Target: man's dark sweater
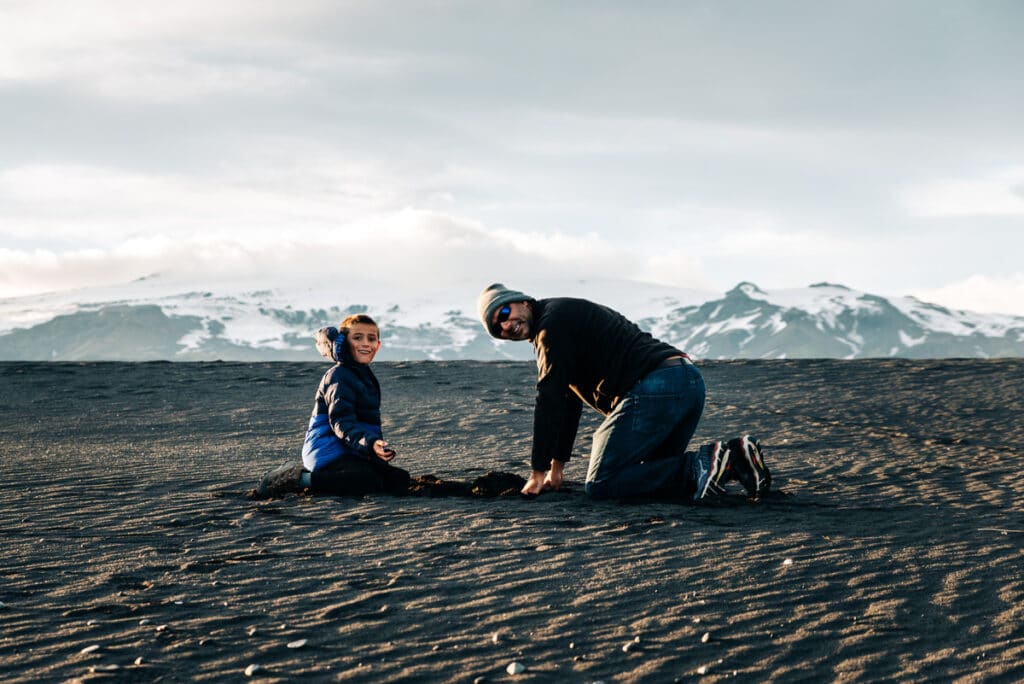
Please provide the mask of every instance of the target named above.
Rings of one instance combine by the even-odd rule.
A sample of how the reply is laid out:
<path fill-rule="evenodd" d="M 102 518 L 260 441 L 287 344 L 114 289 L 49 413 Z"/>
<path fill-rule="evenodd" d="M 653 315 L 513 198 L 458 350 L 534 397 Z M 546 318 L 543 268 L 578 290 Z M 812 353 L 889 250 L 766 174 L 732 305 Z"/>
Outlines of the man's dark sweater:
<path fill-rule="evenodd" d="M 586 300 L 573 298 L 552 298 L 532 302 L 533 326 L 531 331 L 538 369 L 537 395 L 534 420 L 534 434 L 531 462 L 534 470 L 549 470 L 552 458 L 564 462 L 569 461 L 584 401 L 606 416 L 639 380 L 669 357 L 684 354 L 679 350 L 658 340 L 612 309 Z"/>

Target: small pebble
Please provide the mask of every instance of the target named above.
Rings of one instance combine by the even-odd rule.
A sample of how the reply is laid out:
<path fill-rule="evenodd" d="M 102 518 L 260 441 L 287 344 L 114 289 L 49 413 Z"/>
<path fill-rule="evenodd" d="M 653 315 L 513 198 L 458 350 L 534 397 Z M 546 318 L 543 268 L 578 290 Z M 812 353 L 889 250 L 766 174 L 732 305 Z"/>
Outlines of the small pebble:
<path fill-rule="evenodd" d="M 501 643 L 500 642 L 500 634 L 499 632 L 495 632 L 492 637 L 491 641 L 495 644 Z"/>
<path fill-rule="evenodd" d="M 793 561 L 791 558 L 787 558 L 783 561 L 782 565 L 785 566 L 789 566 L 793 565 Z"/>
<path fill-rule="evenodd" d="M 164 624 L 156 627 L 155 630 L 158 633 L 164 632 L 168 629 L 168 625 Z"/>
<path fill-rule="evenodd" d="M 570 642 L 569 644 L 569 648 L 570 650 L 575 649 L 575 644 L 574 642 Z"/>
<path fill-rule="evenodd" d="M 257 672 L 261 669 L 260 665 L 256 664 L 249 664 L 244 671 L 244 674 L 249 677 L 253 676 Z"/>
<path fill-rule="evenodd" d="M 135 666 L 140 666 L 142 665 L 144 661 L 142 656 L 139 656 L 133 661 Z"/>
<path fill-rule="evenodd" d="M 705 632 L 701 638 L 701 643 L 706 643 L 708 642 L 710 638 L 710 634 L 709 632 Z"/>
<path fill-rule="evenodd" d="M 116 664 L 106 664 L 104 665 L 97 665 L 90 668 L 95 672 L 112 672 L 120 670 L 120 666 Z"/>
<path fill-rule="evenodd" d="M 86 622 L 87 626 L 93 626 L 99 624 L 99 621 L 95 619 L 91 619 Z"/>
<path fill-rule="evenodd" d="M 696 617 L 691 621 L 695 624 L 699 624 L 701 622 L 701 618 L 700 617 Z"/>
<path fill-rule="evenodd" d="M 147 618 L 144 618 L 140 620 L 138 624 L 141 626 L 144 626 L 150 624 L 151 620 Z"/>
<path fill-rule="evenodd" d="M 89 654 L 97 651 L 101 648 L 98 644 L 94 644 L 84 648 L 79 652 L 82 654 Z"/>
<path fill-rule="evenodd" d="M 254 626 L 248 628 L 247 633 L 249 637 L 254 636 L 257 632 L 257 628 Z"/>
<path fill-rule="evenodd" d="M 515 661 L 510 663 L 506 668 L 506 672 L 510 675 L 514 675 L 513 676 L 521 674 L 526 671 L 526 667 L 520 663 Z"/>
<path fill-rule="evenodd" d="M 300 639 L 288 643 L 287 646 L 290 649 L 298 649 L 304 647 L 308 643 L 308 639 Z"/>
<path fill-rule="evenodd" d="M 700 675 L 704 675 L 708 672 L 708 667 L 706 666 L 701 666 L 697 669 L 697 673 Z"/>

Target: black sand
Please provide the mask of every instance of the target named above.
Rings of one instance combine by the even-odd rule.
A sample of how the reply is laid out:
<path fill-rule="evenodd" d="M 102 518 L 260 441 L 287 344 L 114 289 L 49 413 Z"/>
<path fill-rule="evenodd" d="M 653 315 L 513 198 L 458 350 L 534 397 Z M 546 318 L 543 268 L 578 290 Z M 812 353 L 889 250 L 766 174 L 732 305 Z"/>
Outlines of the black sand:
<path fill-rule="evenodd" d="M 589 502 L 580 491 L 595 414 L 585 414 L 577 458 L 568 465 L 571 491 L 536 498 L 300 497 L 253 502 L 244 496 L 266 469 L 296 457 L 323 364 L 42 364 L 0 363 L 0 681 L 19 682 L 107 678 L 116 681 L 238 680 L 253 663 L 252 680 L 486 681 L 1022 681 L 1024 671 L 1024 360 L 719 362 L 701 364 L 711 393 L 698 441 L 753 431 L 762 438 L 780 495 L 753 505 L 737 495 L 709 504 Z M 491 470 L 525 474 L 532 422 L 533 364 L 453 362 L 379 365 L 387 437 L 399 447 L 398 466 L 467 482 Z M 505 672 L 513 660 L 527 669 L 515 678 Z"/>

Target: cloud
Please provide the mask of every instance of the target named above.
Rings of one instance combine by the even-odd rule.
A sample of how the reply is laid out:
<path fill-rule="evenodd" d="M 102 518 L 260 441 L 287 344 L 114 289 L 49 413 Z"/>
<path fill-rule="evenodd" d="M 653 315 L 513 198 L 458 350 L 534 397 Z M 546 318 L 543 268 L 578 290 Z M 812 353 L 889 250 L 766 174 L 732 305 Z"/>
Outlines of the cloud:
<path fill-rule="evenodd" d="M 401 203 L 404 190 L 371 164 L 302 157 L 301 162 L 271 160 L 214 169 L 207 175 L 152 174 L 80 164 L 33 164 L 0 171 L 0 236 L 102 246 L 141 234 L 161 234 L 185 238 L 193 234 L 237 234 L 242 241 L 262 232 L 273 234 L 321 230 L 363 214 L 394 208 Z"/>
<path fill-rule="evenodd" d="M 995 277 L 977 274 L 956 282 L 937 288 L 915 290 L 912 294 L 922 300 L 942 305 L 952 309 L 973 311 L 981 313 L 998 313 L 1024 316 L 1024 272 L 1017 272 L 1003 277 Z"/>
<path fill-rule="evenodd" d="M 635 277 L 636 279 L 690 289 L 713 289 L 715 281 L 707 271 L 701 258 L 687 250 L 672 249 L 672 250 L 652 253 L 646 259 L 643 266 Z"/>
<path fill-rule="evenodd" d="M 554 277 L 575 279 L 624 278 L 713 291 L 730 286 L 741 277 L 733 271 L 712 273 L 703 264 L 731 257 L 734 265 L 750 259 L 794 259 L 823 244 L 823 238 L 785 230 L 771 214 L 739 209 L 682 204 L 639 212 L 629 231 L 573 233 L 556 229 L 527 230 L 491 225 L 469 218 L 453 202 L 436 202 L 436 184 L 429 178 L 406 179 L 410 170 L 354 159 L 343 162 L 298 144 L 281 144 L 216 169 L 207 177 L 159 175 L 83 165 L 28 165 L 0 172 L 0 235 L 32 247 L 0 252 L 0 296 L 124 282 L 155 272 L 190 274 L 201 280 L 266 274 L 276 280 L 313 275 L 324 277 L 340 267 L 356 275 L 409 286 L 418 282 L 503 280 L 518 282 Z M 436 211 L 407 208 L 425 205 L 439 207 Z M 288 150 L 294 159 L 283 158 L 280 149 Z"/>
<path fill-rule="evenodd" d="M 765 262 L 785 263 L 794 260 L 804 260 L 821 258 L 832 259 L 851 256 L 871 248 L 850 238 L 821 231 L 793 228 L 782 225 L 766 225 L 724 232 L 713 239 L 712 251 L 723 258 L 740 256 L 755 257 Z"/>
<path fill-rule="evenodd" d="M 821 148 L 823 133 L 794 128 L 772 127 L 753 122 L 736 123 L 662 116 L 637 116 L 539 111 L 520 112 L 514 123 L 487 121 L 490 126 L 502 125 L 509 129 L 500 138 L 510 148 L 556 158 L 575 155 L 594 156 L 637 154 L 664 156 L 668 150 L 702 151 L 728 155 L 746 154 L 753 150 L 762 152 L 771 151 Z M 477 134 L 486 134 L 481 123 Z"/>
<path fill-rule="evenodd" d="M 410 58 L 398 54 L 348 53 L 336 46 L 320 43 L 307 33 L 327 12 L 335 20 L 358 8 L 313 0 L 296 0 L 285 3 L 256 3 L 233 0 L 212 3 L 201 0 L 179 0 L 169 3 L 108 0 L 68 3 L 57 0 L 41 0 L 17 3 L 16 11 L 5 11 L 0 28 L 0 84 L 57 83 L 68 89 L 135 103 L 194 100 L 216 94 L 243 93 L 264 97 L 283 94 L 306 86 L 325 72 L 366 80 L 421 67 Z"/>
<path fill-rule="evenodd" d="M 973 178 L 938 179 L 904 189 L 899 195 L 901 203 L 913 217 L 934 218 L 969 216 L 1024 216 L 1024 165 L 1000 170 L 985 176 Z"/>
<path fill-rule="evenodd" d="M 651 275 L 667 274 L 674 265 L 686 262 L 690 271 L 696 270 L 683 254 L 650 255 L 627 251 L 597 235 L 575 235 L 495 229 L 451 215 L 434 212 L 407 210 L 377 214 L 318 230 L 265 230 L 242 235 L 237 231 L 171 235 L 151 232 L 90 249 L 0 249 L 0 296 L 15 296 L 59 289 L 118 284 L 157 272 L 201 282 L 262 278 L 268 287 L 294 280 L 308 281 L 339 276 L 379 283 L 382 287 L 415 288 L 419 286 L 491 281 L 526 282 L 547 278 L 578 279 L 595 277 L 651 279 Z"/>

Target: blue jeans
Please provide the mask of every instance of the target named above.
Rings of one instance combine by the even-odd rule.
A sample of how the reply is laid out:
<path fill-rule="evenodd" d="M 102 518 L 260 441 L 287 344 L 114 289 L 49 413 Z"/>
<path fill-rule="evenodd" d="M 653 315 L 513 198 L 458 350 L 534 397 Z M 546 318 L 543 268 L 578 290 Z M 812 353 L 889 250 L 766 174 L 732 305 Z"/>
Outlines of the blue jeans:
<path fill-rule="evenodd" d="M 700 371 L 690 363 L 655 369 L 644 377 L 628 392 L 595 432 L 585 486 L 586 493 L 593 498 L 618 498 L 676 491 L 680 496 L 685 494 L 690 455 L 683 453 L 695 432 L 705 404 L 706 388 Z"/>

